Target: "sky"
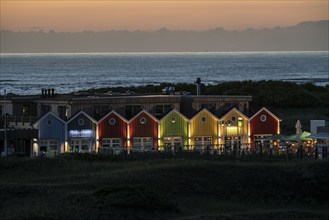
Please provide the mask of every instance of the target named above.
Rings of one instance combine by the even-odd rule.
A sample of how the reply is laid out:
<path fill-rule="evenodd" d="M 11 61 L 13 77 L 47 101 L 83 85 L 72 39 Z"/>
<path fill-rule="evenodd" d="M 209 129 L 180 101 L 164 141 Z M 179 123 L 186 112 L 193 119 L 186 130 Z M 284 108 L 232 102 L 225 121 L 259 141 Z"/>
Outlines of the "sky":
<path fill-rule="evenodd" d="M 62 32 L 98 31 L 115 30 L 156 30 L 163 27 L 173 30 L 205 30 L 218 27 L 221 27 L 227 30 L 243 30 L 249 28 L 260 29 L 267 28 L 292 26 L 304 21 L 329 20 L 329 11 L 328 0 L 253 0 L 255 1 L 246 0 L 152 0 L 143 1 L 137 0 L 89 0 L 33 0 L 0 0 L 1 4 L 0 23 L 0 28 L 18 31 L 52 30 Z"/>

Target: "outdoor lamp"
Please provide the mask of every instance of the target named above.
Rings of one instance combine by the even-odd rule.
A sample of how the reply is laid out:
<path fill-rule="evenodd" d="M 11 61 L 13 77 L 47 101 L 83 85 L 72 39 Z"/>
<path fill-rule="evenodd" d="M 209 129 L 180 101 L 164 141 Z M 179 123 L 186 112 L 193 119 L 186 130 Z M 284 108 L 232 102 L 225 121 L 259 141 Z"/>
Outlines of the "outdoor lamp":
<path fill-rule="evenodd" d="M 243 121 L 241 117 L 239 117 L 238 120 L 238 127 L 242 127 Z"/>

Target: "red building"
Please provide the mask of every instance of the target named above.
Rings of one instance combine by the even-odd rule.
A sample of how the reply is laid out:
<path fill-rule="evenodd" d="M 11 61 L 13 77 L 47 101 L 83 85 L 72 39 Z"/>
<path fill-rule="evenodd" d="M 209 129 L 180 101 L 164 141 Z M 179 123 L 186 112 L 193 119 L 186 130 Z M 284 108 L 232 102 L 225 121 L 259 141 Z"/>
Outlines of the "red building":
<path fill-rule="evenodd" d="M 280 134 L 280 123 L 281 119 L 279 118 L 267 109 L 263 107 L 249 119 L 250 123 L 250 140 L 251 146 L 252 148 L 261 144 L 264 146 L 271 144 L 269 140 L 264 139 L 264 137 L 270 136 L 274 134 Z"/>
<path fill-rule="evenodd" d="M 140 112 L 134 117 L 129 121 L 128 130 L 128 143 L 129 147 L 136 149 L 142 149 L 146 148 L 150 149 L 157 146 L 158 136 L 158 120 L 153 116 L 149 113 L 144 110 Z"/>
<path fill-rule="evenodd" d="M 117 147 L 127 147 L 127 139 L 128 125 L 128 121 L 123 117 L 115 111 L 111 111 L 101 119 L 99 121 L 97 126 L 99 147 L 103 148 L 110 147 L 114 148 Z"/>

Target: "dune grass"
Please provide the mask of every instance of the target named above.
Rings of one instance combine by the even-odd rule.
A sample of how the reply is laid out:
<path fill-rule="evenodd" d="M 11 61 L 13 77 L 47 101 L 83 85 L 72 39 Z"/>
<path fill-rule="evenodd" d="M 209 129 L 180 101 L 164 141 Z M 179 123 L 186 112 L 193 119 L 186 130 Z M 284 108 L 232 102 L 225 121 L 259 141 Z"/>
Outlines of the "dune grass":
<path fill-rule="evenodd" d="M 53 158 L 23 159 L 0 159 L 0 219 L 7 219 L 229 219 L 327 219 L 329 215 L 327 210 L 328 204 L 329 161 L 285 162 L 220 161 L 216 160 L 194 159 L 181 159 L 113 160 L 90 155 L 72 155 Z"/>

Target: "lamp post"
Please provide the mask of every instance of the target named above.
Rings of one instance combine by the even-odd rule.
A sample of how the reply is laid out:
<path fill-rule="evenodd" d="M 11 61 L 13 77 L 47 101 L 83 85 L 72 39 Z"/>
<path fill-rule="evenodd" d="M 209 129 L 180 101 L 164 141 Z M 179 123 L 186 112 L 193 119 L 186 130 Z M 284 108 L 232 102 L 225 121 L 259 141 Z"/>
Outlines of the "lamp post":
<path fill-rule="evenodd" d="M 5 115 L 4 120 L 4 127 L 5 125 L 4 129 L 5 127 L 4 134 L 4 155 L 7 156 L 7 119 L 6 104 L 6 89 L 4 89 L 4 111 Z"/>

